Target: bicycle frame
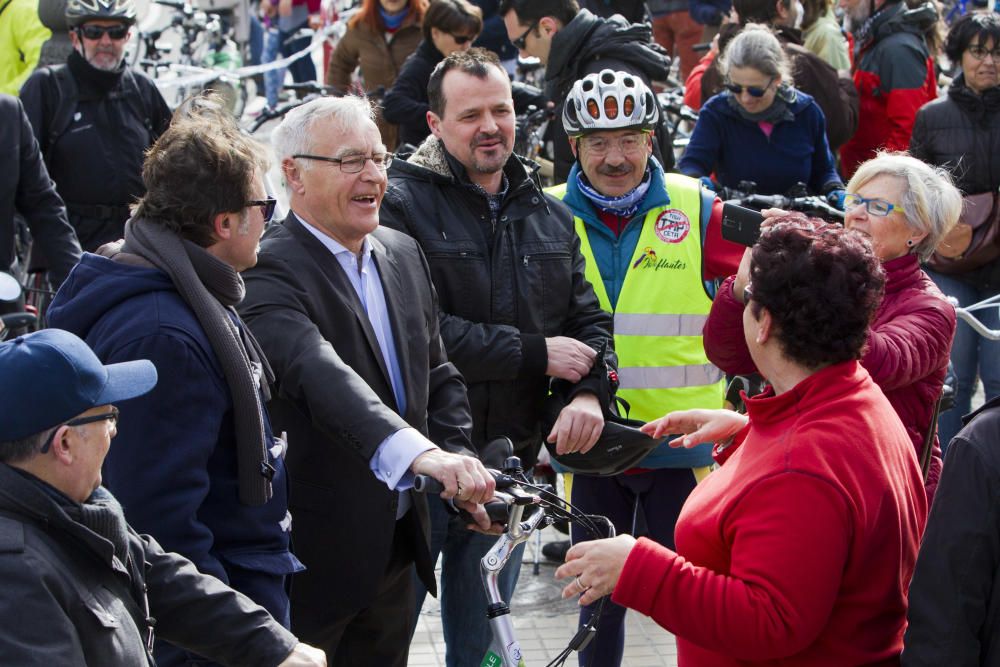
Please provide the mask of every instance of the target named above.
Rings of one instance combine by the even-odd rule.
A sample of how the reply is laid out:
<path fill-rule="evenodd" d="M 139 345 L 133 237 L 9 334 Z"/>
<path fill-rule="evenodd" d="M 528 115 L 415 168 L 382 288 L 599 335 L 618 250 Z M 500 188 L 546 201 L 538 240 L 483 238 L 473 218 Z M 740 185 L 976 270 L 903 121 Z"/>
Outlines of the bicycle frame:
<path fill-rule="evenodd" d="M 962 320 L 969 324 L 978 334 L 990 340 L 1000 340 L 1000 329 L 991 329 L 985 326 L 974 314 L 977 311 L 992 308 L 1000 309 L 1000 293 L 977 303 L 964 307 L 959 306 L 958 301 L 953 297 L 947 297 L 949 302 L 955 307 L 957 316 Z"/>
<path fill-rule="evenodd" d="M 544 519 L 546 515 L 541 507 L 522 524 L 524 506 L 515 505 L 511 508 L 508 529 L 481 560 L 481 575 L 488 602 L 488 615 L 493 636 L 493 641 L 481 663 L 481 667 L 525 667 L 519 643 L 516 638 L 508 604 L 503 600 L 499 590 L 499 577 L 517 545 L 525 542 Z"/>

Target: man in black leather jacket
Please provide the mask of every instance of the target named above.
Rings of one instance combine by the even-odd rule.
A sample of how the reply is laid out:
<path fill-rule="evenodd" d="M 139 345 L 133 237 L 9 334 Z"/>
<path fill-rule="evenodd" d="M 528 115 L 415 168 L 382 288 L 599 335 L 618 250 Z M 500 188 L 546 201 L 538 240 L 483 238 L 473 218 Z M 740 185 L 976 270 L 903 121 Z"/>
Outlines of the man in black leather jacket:
<path fill-rule="evenodd" d="M 557 105 L 556 118 L 561 117 L 562 103 L 574 83 L 586 75 L 606 69 L 626 72 L 642 79 L 648 87 L 653 80 L 666 81 L 671 60 L 663 48 L 652 41 L 652 27 L 644 23 L 630 23 L 620 15 L 604 18 L 579 7 L 576 0 L 502 0 L 499 12 L 504 18 L 509 38 L 522 54 L 539 58 L 546 68 L 544 90 L 546 97 Z M 554 183 L 564 183 L 575 160 L 569 148 L 569 142 L 560 123 L 556 123 L 554 142 L 555 160 Z M 667 172 L 673 168 L 672 139 L 663 116 L 655 133 L 654 155 Z"/>
<path fill-rule="evenodd" d="M 584 276 L 584 263 L 571 215 L 561 202 L 541 192 L 531 167 L 513 154 L 514 113 L 509 80 L 495 55 L 479 48 L 449 56 L 437 68 L 430 79 L 428 120 L 432 133 L 413 154 L 395 159 L 389 173 L 390 183 L 381 207 L 380 223 L 413 235 L 427 256 L 441 311 L 441 335 L 450 358 L 466 379 L 473 420 L 473 442 L 482 457 L 485 444 L 499 436 L 509 436 L 525 466 L 533 465 L 543 438 L 548 438 L 561 451 L 585 451 L 594 445 L 604 424 L 601 406 L 607 401 L 592 370 L 597 349 L 610 341 L 611 322 Z M 495 540 L 466 531 L 462 525 L 447 526 L 447 516 L 433 514 L 432 550 L 445 549 L 442 610 L 449 665 L 467 664 L 487 650 L 490 634 L 484 613 L 486 600 L 478 583 L 478 562 Z M 551 432 L 540 432 L 540 417 L 551 379 L 567 385 L 569 400 Z M 514 591 L 517 564 L 504 570 L 514 576 L 500 579 L 505 599 Z M 487 467 L 499 467 L 501 460 L 485 460 Z"/>

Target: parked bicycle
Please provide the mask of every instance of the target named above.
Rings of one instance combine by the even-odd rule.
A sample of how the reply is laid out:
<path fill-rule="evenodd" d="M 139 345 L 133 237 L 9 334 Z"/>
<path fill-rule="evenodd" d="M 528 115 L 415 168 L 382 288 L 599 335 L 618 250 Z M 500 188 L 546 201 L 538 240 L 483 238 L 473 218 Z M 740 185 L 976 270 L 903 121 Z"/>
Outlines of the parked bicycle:
<path fill-rule="evenodd" d="M 230 18 L 219 12 L 196 9 L 189 0 L 154 0 L 159 4 L 174 10 L 170 24 L 163 29 L 140 32 L 134 62 L 161 84 L 161 89 L 174 89 L 173 94 L 164 94 L 173 107 L 198 90 L 214 90 L 225 100 L 228 109 L 237 117 L 241 115 L 249 98 L 256 94 L 251 80 L 244 80 L 233 74 L 244 64 L 240 48 L 233 36 L 233 30 Z M 206 69 L 214 72 L 215 78 L 196 85 L 171 85 L 170 80 L 203 74 Z M 173 41 L 178 42 L 176 59 L 171 54 L 175 51 Z"/>

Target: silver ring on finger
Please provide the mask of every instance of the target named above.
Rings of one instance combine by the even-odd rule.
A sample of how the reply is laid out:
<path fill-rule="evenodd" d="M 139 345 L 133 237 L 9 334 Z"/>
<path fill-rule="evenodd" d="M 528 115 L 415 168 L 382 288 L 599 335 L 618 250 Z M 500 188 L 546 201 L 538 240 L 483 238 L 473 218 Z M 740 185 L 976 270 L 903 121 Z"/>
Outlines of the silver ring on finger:
<path fill-rule="evenodd" d="M 578 574 L 575 578 L 575 582 L 581 593 L 585 593 L 591 587 L 583 585 L 581 579 Z"/>

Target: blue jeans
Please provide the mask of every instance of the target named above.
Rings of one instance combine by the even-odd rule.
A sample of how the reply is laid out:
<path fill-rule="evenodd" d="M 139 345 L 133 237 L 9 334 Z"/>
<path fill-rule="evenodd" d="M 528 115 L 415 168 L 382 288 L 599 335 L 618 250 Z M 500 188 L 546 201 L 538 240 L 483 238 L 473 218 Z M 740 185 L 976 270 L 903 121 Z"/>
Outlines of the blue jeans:
<path fill-rule="evenodd" d="M 279 96 L 285 73 L 285 68 L 270 69 L 264 73 L 265 91 L 268 106 L 272 108 L 276 107 L 279 101 Z M 262 63 L 266 64 L 273 62 L 278 59 L 281 43 L 281 37 L 278 29 L 272 27 L 266 31 L 264 39 L 264 47 L 261 58 Z"/>
<path fill-rule="evenodd" d="M 611 520 L 618 534 L 628 533 L 636 537 L 644 536 L 670 548 L 674 548 L 674 529 L 680 510 L 696 483 L 692 469 L 657 469 L 642 473 L 609 477 L 574 476 L 572 487 L 572 503 L 583 513 L 602 515 Z M 605 600 L 597 635 L 579 655 L 579 666 L 617 667 L 622 664 L 625 636 L 625 608 L 612 602 L 609 598 Z M 571 533 L 574 544 L 596 538 L 577 523 L 571 525 Z M 590 619 L 600 603 L 593 603 L 580 609 L 579 626 L 583 627 Z"/>
<path fill-rule="evenodd" d="M 961 417 L 971 411 L 971 402 L 976 386 L 977 377 L 982 378 L 987 402 L 1000 394 L 1000 341 L 990 341 L 976 333 L 966 322 L 959 320 L 951 352 L 951 360 L 956 378 L 955 406 L 939 416 L 939 437 L 943 453 L 950 441 L 962 427 Z M 962 281 L 955 277 L 925 270 L 944 293 L 957 299 L 961 306 L 967 306 L 994 295 L 994 293 Z M 980 310 L 975 315 L 989 328 L 999 328 L 1000 322 L 996 308 Z"/>
<path fill-rule="evenodd" d="M 318 78 L 311 53 L 289 64 L 288 71 L 292 74 L 294 83 L 313 82 Z M 295 31 L 288 33 L 280 32 L 281 44 L 280 52 L 283 57 L 288 57 L 310 46 L 313 39 L 309 36 L 302 37 L 286 42 L 286 41 Z"/>
<path fill-rule="evenodd" d="M 446 649 L 446 667 L 466 667 L 479 664 L 489 647 L 492 635 L 486 614 L 487 602 L 481 577 L 480 560 L 496 543 L 498 537 L 468 530 L 460 518 L 449 514 L 440 500 L 430 496 L 428 499 L 431 519 L 431 555 L 434 560 L 442 554 L 440 584 L 441 616 Z M 504 600 L 509 603 L 518 579 L 524 548 L 523 543 L 514 550 L 500 577 L 499 588 Z M 416 608 L 418 616 L 427 592 L 419 578 L 415 576 Z"/>

